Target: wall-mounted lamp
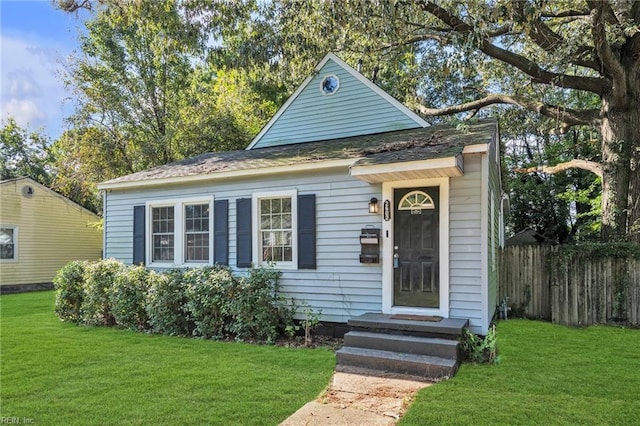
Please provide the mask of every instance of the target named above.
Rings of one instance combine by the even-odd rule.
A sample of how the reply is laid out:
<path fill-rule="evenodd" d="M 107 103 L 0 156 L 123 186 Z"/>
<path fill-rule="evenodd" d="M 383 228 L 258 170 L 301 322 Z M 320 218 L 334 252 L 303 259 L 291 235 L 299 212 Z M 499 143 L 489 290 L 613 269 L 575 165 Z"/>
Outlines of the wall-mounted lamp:
<path fill-rule="evenodd" d="M 369 213 L 376 214 L 377 214 L 379 210 L 378 203 L 378 199 L 374 197 L 370 199 L 369 206 Z"/>

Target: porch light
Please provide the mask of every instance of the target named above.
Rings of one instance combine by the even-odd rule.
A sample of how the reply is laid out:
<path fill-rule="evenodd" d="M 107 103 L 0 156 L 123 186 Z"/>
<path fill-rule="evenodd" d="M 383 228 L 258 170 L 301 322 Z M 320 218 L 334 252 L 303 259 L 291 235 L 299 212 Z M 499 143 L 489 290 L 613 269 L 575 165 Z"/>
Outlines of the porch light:
<path fill-rule="evenodd" d="M 370 199 L 369 206 L 369 213 L 376 214 L 377 214 L 379 210 L 378 203 L 378 199 L 374 197 Z"/>

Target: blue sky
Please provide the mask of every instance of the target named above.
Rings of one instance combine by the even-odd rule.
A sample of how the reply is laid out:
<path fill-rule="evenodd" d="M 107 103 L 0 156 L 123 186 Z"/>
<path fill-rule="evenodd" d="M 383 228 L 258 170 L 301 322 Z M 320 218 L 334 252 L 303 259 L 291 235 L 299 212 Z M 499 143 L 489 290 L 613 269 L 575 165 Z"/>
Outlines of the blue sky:
<path fill-rule="evenodd" d="M 71 53 L 78 50 L 77 32 L 82 26 L 82 18 L 88 16 L 86 11 L 77 16 L 73 14 L 67 14 L 55 8 L 51 0 L 0 0 L 0 111 L 3 124 L 8 116 L 14 117 L 20 126 L 39 131 L 54 139 L 59 137 L 65 127 L 64 120 L 72 111 L 71 94 L 66 92 L 59 74 Z"/>

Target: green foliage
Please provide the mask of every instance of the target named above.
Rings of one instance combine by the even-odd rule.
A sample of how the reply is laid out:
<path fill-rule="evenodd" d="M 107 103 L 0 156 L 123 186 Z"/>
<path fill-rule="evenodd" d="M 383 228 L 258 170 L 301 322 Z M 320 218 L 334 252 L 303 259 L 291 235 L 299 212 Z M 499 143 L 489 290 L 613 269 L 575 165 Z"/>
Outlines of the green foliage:
<path fill-rule="evenodd" d="M 313 341 L 313 330 L 319 325 L 322 311 L 315 311 L 311 306 L 304 302 L 303 307 L 304 319 L 297 321 L 291 320 L 285 328 L 285 333 L 290 337 L 294 337 L 299 330 L 304 330 L 304 338 L 305 346 L 311 345 Z M 294 302 L 292 299 L 292 311 L 300 310 L 296 307 Z M 295 312 L 292 312 L 292 317 L 293 315 Z"/>
<path fill-rule="evenodd" d="M 180 270 L 176 270 L 163 274 L 154 273 L 150 275 L 149 289 L 146 302 L 146 309 L 152 332 L 168 335 L 189 335 L 193 329 L 192 322 L 189 320 L 188 313 L 185 306 L 187 302 L 186 291 L 186 287 L 183 278 L 184 273 Z"/>
<path fill-rule="evenodd" d="M 146 330 L 149 326 L 149 319 L 145 307 L 147 293 L 151 274 L 156 274 L 151 272 L 142 266 L 133 266 L 128 268 L 123 268 L 118 271 L 108 296 L 110 309 L 116 324 L 125 328 L 137 330 Z"/>
<path fill-rule="evenodd" d="M 104 141 L 108 140 L 108 134 L 95 127 L 75 129 L 67 130 L 56 140 L 51 148 L 55 159 L 56 173 L 53 184 L 57 191 L 95 212 L 101 212 L 102 200 L 95 184 L 102 181 L 114 178 L 131 170 L 123 166 L 122 152 L 114 146 L 105 146 Z"/>
<path fill-rule="evenodd" d="M 84 290 L 83 286 L 85 269 L 89 263 L 83 261 L 72 261 L 59 270 L 53 280 L 56 291 L 55 308 L 55 313 L 61 320 L 79 323 L 82 321 L 82 313 L 81 308 L 84 297 Z"/>
<path fill-rule="evenodd" d="M 102 1 L 86 24 L 86 32 L 80 36 L 81 53 L 70 58 L 64 80 L 76 97 L 77 107 L 70 120 L 70 128 L 55 144 L 56 166 L 60 172 L 56 184 L 94 208 L 100 205 L 95 183 L 211 151 L 243 149 L 277 109 L 275 104 L 262 96 L 269 91 L 260 89 L 260 75 L 213 66 L 206 60 L 206 43 L 211 35 L 198 29 L 203 21 L 186 8 L 189 3 L 172 0 L 134 2 Z M 70 10 L 67 6 L 61 5 L 62 10 Z"/>
<path fill-rule="evenodd" d="M 273 343 L 278 335 L 283 332 L 286 327 L 285 322 L 292 316 L 284 298 L 279 294 L 279 283 L 281 275 L 280 271 L 268 266 L 252 267 L 247 275 L 240 278 L 230 300 L 229 311 L 232 319 L 227 329 L 240 340 L 254 339 Z"/>
<path fill-rule="evenodd" d="M 14 119 L 9 117 L 0 131 L 0 180 L 3 180 L 27 176 L 46 186 L 50 186 L 52 179 L 52 168 L 53 158 L 49 148 L 50 142 L 46 136 L 36 132 L 31 132 L 18 126 Z"/>
<path fill-rule="evenodd" d="M 56 278 L 57 293 L 56 312 L 61 319 L 89 325 L 117 325 L 126 328 L 170 335 L 193 336 L 217 339 L 232 337 L 238 340 L 255 340 L 273 343 L 279 335 L 294 325 L 295 304 L 293 300 L 290 306 L 279 292 L 280 272 L 268 266 L 251 268 L 246 276 L 236 277 L 230 268 L 220 265 L 159 273 L 140 266 L 126 266 L 112 259 L 95 262 L 72 262 L 60 270 Z M 318 323 L 319 315 L 307 309 L 307 334 Z"/>
<path fill-rule="evenodd" d="M 185 308 L 195 325 L 193 335 L 205 338 L 223 339 L 229 314 L 229 305 L 235 296 L 233 292 L 236 280 L 231 271 L 228 267 L 214 266 L 212 267 L 197 268 L 186 270 L 182 276 L 186 299 Z"/>
<path fill-rule="evenodd" d="M 87 325 L 99 325 L 110 326 L 115 324 L 115 321 L 110 303 L 110 294 L 117 276 L 121 273 L 124 267 L 123 264 L 113 259 L 108 259 L 100 261 L 86 264 L 84 275 L 84 281 L 83 285 L 84 295 L 81 306 L 82 322 Z"/>
<path fill-rule="evenodd" d="M 593 137 L 593 133 L 586 130 L 573 129 L 564 135 L 552 135 L 539 133 L 537 129 L 550 125 L 549 121 L 530 112 L 519 110 L 510 110 L 501 112 L 501 136 L 505 142 L 503 164 L 504 168 L 504 188 L 509 195 L 510 214 L 507 219 L 510 232 L 514 234 L 525 229 L 531 229 L 543 237 L 547 242 L 562 243 L 570 241 L 586 241 L 599 238 L 600 226 L 601 180 L 595 175 L 584 170 L 572 169 L 554 174 L 549 174 L 540 172 L 524 173 L 520 170 L 544 164 L 557 164 L 576 158 L 598 161 L 597 141 Z"/>
<path fill-rule="evenodd" d="M 464 330 L 464 334 L 462 343 L 462 347 L 466 360 L 475 363 L 480 363 L 497 364 L 501 360 L 497 354 L 497 335 L 495 325 L 492 325 L 488 331 L 487 336 L 480 336 L 473 333 L 466 328 Z"/>

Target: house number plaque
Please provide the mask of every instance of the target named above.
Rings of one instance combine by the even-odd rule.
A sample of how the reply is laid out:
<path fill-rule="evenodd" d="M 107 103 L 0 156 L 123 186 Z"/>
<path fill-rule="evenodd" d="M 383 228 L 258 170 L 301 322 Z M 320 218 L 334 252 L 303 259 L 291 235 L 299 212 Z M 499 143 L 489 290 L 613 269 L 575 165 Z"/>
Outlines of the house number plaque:
<path fill-rule="evenodd" d="M 384 203 L 383 211 L 384 215 L 384 219 L 385 221 L 389 221 L 391 217 L 390 205 L 390 201 L 389 200 L 385 200 Z"/>

